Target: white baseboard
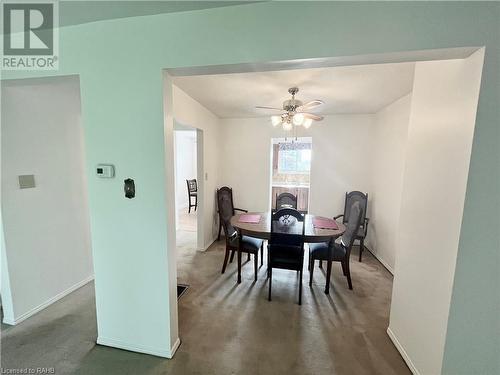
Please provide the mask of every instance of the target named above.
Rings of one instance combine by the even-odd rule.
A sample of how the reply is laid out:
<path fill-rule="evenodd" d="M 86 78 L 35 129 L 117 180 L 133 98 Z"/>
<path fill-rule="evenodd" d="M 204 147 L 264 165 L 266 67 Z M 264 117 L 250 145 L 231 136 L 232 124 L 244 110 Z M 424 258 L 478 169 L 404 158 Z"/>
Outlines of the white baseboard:
<path fill-rule="evenodd" d="M 3 323 L 10 325 L 15 325 L 20 323 L 25 320 L 59 300 L 76 290 L 80 288 L 88 283 L 94 279 L 94 275 L 90 275 L 90 276 L 59 293 L 55 296 L 51 298 L 37 306 L 24 313 L 16 318 L 4 317 Z"/>
<path fill-rule="evenodd" d="M 171 359 L 180 345 L 180 340 L 178 337 L 171 349 L 161 349 L 128 343 L 123 341 L 99 336 L 97 339 L 97 344 L 116 348 L 130 351 L 152 355 L 165 358 Z"/>
<path fill-rule="evenodd" d="M 377 254 L 370 251 L 375 258 L 393 275 L 394 275 L 394 271 L 392 267 L 381 257 Z"/>
<path fill-rule="evenodd" d="M 170 351 L 170 355 L 169 357 L 171 360 L 175 354 L 181 343 L 180 338 L 177 338 L 172 347 Z"/>
<path fill-rule="evenodd" d="M 10 317 L 4 316 L 3 321 L 3 323 L 8 325 L 12 325 L 12 326 L 16 324 L 15 319 L 12 317 Z"/>
<path fill-rule="evenodd" d="M 215 241 L 216 243 L 217 237 L 215 237 L 209 242 L 210 243 L 202 248 L 198 248 L 197 251 L 199 251 L 203 252 L 207 250 L 211 245 L 212 247 L 212 245 Z"/>
<path fill-rule="evenodd" d="M 392 267 L 381 257 L 378 254 L 367 247 L 365 245 L 365 250 L 368 250 L 383 266 L 393 275 L 394 275 L 394 271 Z"/>
<path fill-rule="evenodd" d="M 411 360 L 409 356 L 389 326 L 387 329 L 387 333 L 393 343 L 399 352 L 409 368 L 411 372 L 415 375 L 420 375 L 419 371 L 417 369 Z"/>

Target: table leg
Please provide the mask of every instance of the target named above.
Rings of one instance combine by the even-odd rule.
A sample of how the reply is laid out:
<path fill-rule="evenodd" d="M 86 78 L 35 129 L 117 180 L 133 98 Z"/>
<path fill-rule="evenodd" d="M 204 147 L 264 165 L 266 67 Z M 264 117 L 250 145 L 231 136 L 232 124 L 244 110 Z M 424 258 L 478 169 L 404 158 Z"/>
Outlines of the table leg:
<path fill-rule="evenodd" d="M 325 292 L 325 294 L 329 294 L 330 284 L 331 274 L 333 253 L 333 241 L 331 240 L 328 247 L 328 253 L 326 281 Z"/>
<path fill-rule="evenodd" d="M 332 262 L 330 261 L 329 260 L 327 266 L 326 283 L 325 290 L 325 294 L 329 294 L 330 282 L 331 274 Z"/>
<path fill-rule="evenodd" d="M 242 238 L 241 234 L 239 234 L 238 249 L 237 260 L 238 266 L 238 270 L 237 283 L 240 284 L 241 282 L 241 268 L 242 258 L 241 245 Z"/>

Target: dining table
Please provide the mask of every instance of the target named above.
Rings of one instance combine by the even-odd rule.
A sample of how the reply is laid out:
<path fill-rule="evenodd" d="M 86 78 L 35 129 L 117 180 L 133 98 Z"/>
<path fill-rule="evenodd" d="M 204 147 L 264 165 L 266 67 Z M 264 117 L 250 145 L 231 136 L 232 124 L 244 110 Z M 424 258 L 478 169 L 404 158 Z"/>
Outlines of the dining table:
<path fill-rule="evenodd" d="M 251 212 L 247 213 L 237 214 L 232 217 L 230 221 L 231 225 L 237 230 L 239 236 L 247 236 L 266 240 L 270 239 L 271 234 L 272 212 Z M 321 225 L 321 223 L 327 223 L 334 220 L 311 214 L 305 214 L 304 225 L 304 243 L 317 243 L 333 241 L 344 233 L 346 229 L 345 224 L 338 222 L 333 223 L 333 228 L 329 227 L 332 225 Z M 239 248 L 237 257 L 238 267 L 238 273 L 237 282 L 241 284 L 241 251 Z M 293 225 L 302 225 L 300 222 Z M 330 266 L 327 270 L 330 271 Z"/>

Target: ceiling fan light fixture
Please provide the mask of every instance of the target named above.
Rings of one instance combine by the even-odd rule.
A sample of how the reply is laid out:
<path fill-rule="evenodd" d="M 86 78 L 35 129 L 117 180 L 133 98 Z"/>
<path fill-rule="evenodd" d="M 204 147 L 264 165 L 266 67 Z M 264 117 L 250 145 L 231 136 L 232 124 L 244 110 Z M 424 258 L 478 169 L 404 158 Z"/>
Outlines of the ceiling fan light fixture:
<path fill-rule="evenodd" d="M 293 117 L 293 123 L 294 125 L 299 126 L 303 124 L 305 119 L 303 114 L 299 113 L 296 113 Z"/>
<path fill-rule="evenodd" d="M 263 106 L 256 106 L 256 108 L 276 111 L 280 111 L 281 115 L 271 115 L 271 122 L 274 127 L 281 126 L 284 131 L 290 131 L 296 126 L 304 126 L 305 130 L 311 127 L 313 121 L 322 121 L 324 117 L 313 113 L 309 113 L 309 109 L 315 108 L 325 103 L 320 100 L 313 100 L 304 104 L 303 102 L 295 98 L 295 96 L 299 90 L 298 87 L 292 87 L 287 91 L 292 95 L 291 99 L 284 100 L 282 108 Z"/>
<path fill-rule="evenodd" d="M 277 125 L 281 124 L 282 120 L 281 116 L 271 116 L 271 122 L 273 126 L 274 127 L 279 126 Z"/>
<path fill-rule="evenodd" d="M 309 129 L 311 127 L 313 120 L 309 118 L 306 118 L 303 123 L 304 128 Z"/>

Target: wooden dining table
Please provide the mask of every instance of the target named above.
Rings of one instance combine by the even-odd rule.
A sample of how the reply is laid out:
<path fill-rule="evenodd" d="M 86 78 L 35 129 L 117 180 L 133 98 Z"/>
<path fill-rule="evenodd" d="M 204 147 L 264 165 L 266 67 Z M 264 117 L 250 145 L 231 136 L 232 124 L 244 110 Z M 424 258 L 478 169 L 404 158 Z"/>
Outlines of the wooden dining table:
<path fill-rule="evenodd" d="M 237 214 L 231 218 L 231 224 L 239 233 L 239 235 L 244 235 L 265 240 L 269 239 L 271 235 L 271 212 L 254 212 L 248 213 Z M 337 222 L 338 229 L 325 229 L 315 227 L 313 223 L 315 217 L 319 218 L 321 217 L 305 213 L 305 218 L 304 223 L 305 227 L 304 234 L 304 242 L 309 243 L 319 243 L 332 241 L 339 237 L 345 232 L 346 228 L 344 224 Z M 257 223 L 240 222 L 240 217 L 243 215 L 259 215 L 261 220 Z M 239 249 L 238 252 L 238 283 L 241 283 L 241 252 Z"/>

